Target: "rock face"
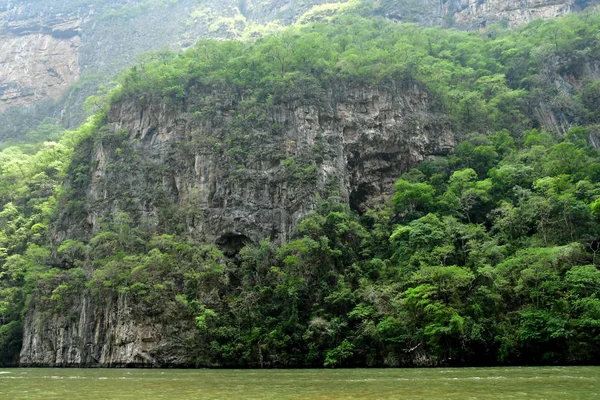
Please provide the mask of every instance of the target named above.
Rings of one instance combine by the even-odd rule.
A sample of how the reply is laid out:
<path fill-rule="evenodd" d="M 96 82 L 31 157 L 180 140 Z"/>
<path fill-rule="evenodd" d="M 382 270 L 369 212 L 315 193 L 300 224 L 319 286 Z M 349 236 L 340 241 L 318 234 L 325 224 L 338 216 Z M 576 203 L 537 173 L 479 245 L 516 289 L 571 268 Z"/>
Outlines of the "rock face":
<path fill-rule="evenodd" d="M 68 86 L 78 80 L 80 72 L 78 58 L 81 39 L 79 35 L 81 21 L 69 19 L 52 22 L 52 26 L 47 26 L 35 21 L 21 21 L 9 24 L 4 30 L 0 30 L 0 111 L 9 106 L 27 104 L 50 98 L 58 98 Z"/>
<path fill-rule="evenodd" d="M 45 366 L 78 367 L 100 366 L 111 367 L 144 366 L 164 367 L 169 366 L 192 366 L 192 362 L 186 354 L 184 344 L 193 327 L 184 322 L 165 325 L 149 318 L 135 317 L 131 307 L 123 296 L 98 302 L 93 300 L 91 295 L 82 295 L 76 312 L 70 314 L 54 313 L 50 319 L 37 308 L 27 315 L 24 324 L 24 341 L 21 353 L 20 366 Z"/>
<path fill-rule="evenodd" d="M 600 2 L 593 0 L 442 0 L 443 15 L 455 26 L 465 29 L 480 29 L 492 23 L 503 22 L 512 28 L 529 22 L 535 19 L 543 19 L 559 17 L 572 12 L 579 12 L 590 6 L 596 5 Z"/>
<path fill-rule="evenodd" d="M 241 97 L 231 93 L 213 92 L 202 98 L 217 107 L 209 113 L 193 114 L 199 104 L 169 105 L 155 99 L 136 101 L 126 99 L 112 106 L 107 126 L 110 133 L 90 148 L 92 170 L 87 189 L 85 216 L 64 218 L 62 237 L 81 237 L 92 233 L 116 211 L 127 211 L 138 226 L 152 231 L 170 225 L 183 225 L 187 234 L 218 245 L 226 255 L 234 255 L 244 244 L 268 238 L 278 241 L 288 239 L 299 221 L 315 207 L 316 197 L 338 196 L 358 209 L 391 192 L 393 183 L 401 173 L 427 157 L 448 152 L 454 146 L 454 137 L 432 97 L 419 83 L 411 82 L 389 87 L 337 87 L 324 91 L 323 101 L 313 104 L 283 103 L 270 108 L 263 124 L 252 128 L 250 133 L 236 138 L 232 126 Z M 34 304 L 25 321 L 21 366 L 187 366 L 193 363 L 186 352 L 185 340 L 193 334 L 193 327 L 165 312 L 150 319 L 120 298 L 94 301 L 90 293 L 81 293 L 68 313 L 44 314 L 44 304 Z M 182 211 L 163 220 L 160 213 L 170 209 Z M 169 323 L 160 323 L 160 315 L 168 317 Z M 242 154 L 241 146 L 249 151 Z"/>
<path fill-rule="evenodd" d="M 133 61 L 132 55 L 168 46 L 175 33 L 172 27 L 179 24 L 184 17 L 177 19 L 167 19 L 159 24 L 158 17 L 164 17 L 159 7 L 151 8 L 151 2 L 106 0 L 87 5 L 76 1 L 55 1 L 41 0 L 36 2 L 17 0 L 0 5 L 0 19 L 3 23 L 0 29 L 0 111 L 10 106 L 35 104 L 42 100 L 57 99 L 82 75 L 102 74 L 108 78 Z M 173 15 L 181 15 L 180 10 L 173 6 Z M 181 5 L 189 8 L 189 4 Z"/>
<path fill-rule="evenodd" d="M 600 4 L 599 0 L 421 0 L 400 2 L 393 0 L 380 0 L 380 4 L 384 15 L 388 18 L 397 21 L 411 21 L 426 25 L 439 25 L 467 30 L 480 30 L 493 23 L 502 23 L 512 28 L 525 24 L 535 19 L 545 19 L 563 16 L 570 13 L 583 11 L 587 8 Z"/>
<path fill-rule="evenodd" d="M 127 210 L 150 225 L 162 226 L 158 212 L 157 198 L 179 209 L 189 209 L 183 221 L 188 231 L 202 241 L 219 242 L 242 236 L 256 242 L 266 238 L 287 240 L 297 224 L 314 206 L 315 196 L 337 195 L 357 209 L 392 191 L 392 185 L 400 174 L 429 156 L 447 153 L 454 145 L 454 136 L 444 122 L 441 111 L 437 111 L 432 97 L 416 82 L 392 90 L 374 87 L 345 88 L 342 93 L 326 93 L 327 102 L 321 105 L 283 104 L 270 109 L 266 124 L 281 128 L 268 132 L 264 126 L 232 143 L 232 109 L 241 99 L 229 94 L 211 94 L 210 101 L 222 108 L 210 116 L 192 117 L 193 106 L 188 106 L 184 112 L 159 102 L 123 102 L 112 107 L 109 118 L 110 129 L 114 132 L 125 132 L 131 145 L 128 156 L 119 156 L 109 143 L 94 148 L 92 165 L 96 165 L 86 202 L 89 206 L 88 220 L 92 233 L 113 211 Z M 120 201 L 127 193 L 134 193 L 127 202 Z M 140 166 L 131 159 L 142 154 Z M 123 169 L 124 163 L 131 164 L 125 174 Z"/>

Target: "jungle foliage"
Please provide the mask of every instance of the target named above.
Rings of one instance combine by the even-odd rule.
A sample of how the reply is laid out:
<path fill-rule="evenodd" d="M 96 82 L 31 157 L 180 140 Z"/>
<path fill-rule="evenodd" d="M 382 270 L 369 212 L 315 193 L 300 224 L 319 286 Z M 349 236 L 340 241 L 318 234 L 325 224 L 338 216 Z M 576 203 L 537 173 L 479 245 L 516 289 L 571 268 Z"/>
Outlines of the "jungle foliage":
<path fill-rule="evenodd" d="M 395 88 L 400 83 L 422 82 L 435 97 L 452 122 L 456 132 L 492 132 L 507 129 L 514 135 L 543 126 L 566 133 L 569 126 L 599 123 L 597 108 L 598 81 L 589 73 L 600 60 L 599 14 L 571 15 L 558 20 L 535 21 L 517 31 L 509 31 L 498 25 L 491 26 L 487 31 L 469 33 L 441 28 L 424 28 L 410 23 L 396 24 L 381 18 L 365 18 L 350 13 L 342 14 L 328 23 L 316 22 L 291 27 L 275 35 L 267 36 L 252 42 L 236 41 L 225 42 L 199 41 L 194 48 L 182 53 L 161 52 L 149 54 L 147 60 L 120 76 L 120 87 L 111 94 L 113 102 L 128 97 L 160 96 L 165 102 L 178 103 L 193 102 L 192 93 L 217 89 L 234 91 L 243 96 L 244 115 L 258 117 L 273 103 L 318 104 L 330 89 L 361 85 L 382 85 Z M 553 114 L 556 119 L 543 118 L 546 112 Z"/>

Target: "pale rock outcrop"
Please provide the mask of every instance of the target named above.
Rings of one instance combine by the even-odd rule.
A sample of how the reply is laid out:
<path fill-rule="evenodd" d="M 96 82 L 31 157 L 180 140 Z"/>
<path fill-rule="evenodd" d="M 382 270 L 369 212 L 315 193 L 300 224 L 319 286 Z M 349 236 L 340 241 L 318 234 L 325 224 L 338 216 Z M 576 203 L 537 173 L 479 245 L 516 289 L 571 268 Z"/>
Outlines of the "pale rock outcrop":
<path fill-rule="evenodd" d="M 27 315 L 24 324 L 24 338 L 20 362 L 20 366 L 48 366 L 73 367 L 96 366 L 115 367 L 138 366 L 190 366 L 192 362 L 184 347 L 186 336 L 190 334 L 193 324 L 172 322 L 168 327 L 150 318 L 134 318 L 132 309 L 125 296 L 94 301 L 91 295 L 85 294 L 80 297 L 76 312 L 64 313 L 54 313 L 50 316 L 44 314 L 43 310 L 36 308 Z"/>
<path fill-rule="evenodd" d="M 56 99 L 63 93 L 65 89 L 78 80 L 80 73 L 78 58 L 81 39 L 79 35 L 80 29 L 80 20 L 62 22 L 47 29 L 28 25 L 11 25 L 7 31 L 0 31 L 0 111 L 8 106 L 29 104 L 44 99 L 51 98 Z"/>
<path fill-rule="evenodd" d="M 503 22 L 512 28 L 525 24 L 535 19 L 545 19 L 563 16 L 572 12 L 578 12 L 599 2 L 594 0 L 441 0 L 444 15 L 456 26 L 465 29 L 479 29 L 496 22 Z"/>

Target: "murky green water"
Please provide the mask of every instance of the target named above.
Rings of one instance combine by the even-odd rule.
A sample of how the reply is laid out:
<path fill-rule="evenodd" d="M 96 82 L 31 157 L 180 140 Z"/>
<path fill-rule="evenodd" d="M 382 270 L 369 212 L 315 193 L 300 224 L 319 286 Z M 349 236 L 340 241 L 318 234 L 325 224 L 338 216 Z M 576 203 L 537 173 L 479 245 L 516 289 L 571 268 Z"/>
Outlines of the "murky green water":
<path fill-rule="evenodd" d="M 314 399 L 530 399 L 600 399 L 600 367 L 531 368 L 403 369 L 307 370 L 137 370 L 115 369 L 0 369 L 0 399 L 137 399 Z"/>

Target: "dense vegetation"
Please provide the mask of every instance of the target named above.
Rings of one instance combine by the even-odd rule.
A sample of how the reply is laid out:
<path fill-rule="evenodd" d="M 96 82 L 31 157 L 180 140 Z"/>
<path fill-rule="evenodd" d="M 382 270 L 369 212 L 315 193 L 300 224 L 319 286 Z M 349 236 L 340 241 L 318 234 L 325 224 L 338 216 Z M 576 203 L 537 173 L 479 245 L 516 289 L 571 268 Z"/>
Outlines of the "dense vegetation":
<path fill-rule="evenodd" d="M 386 85 L 397 82 L 421 82 L 434 94 L 462 141 L 452 155 L 427 162 L 399 177 L 391 203 L 358 215 L 335 197 L 322 200 L 317 210 L 301 223 L 295 239 L 280 246 L 269 241 L 244 247 L 234 258 L 225 257 L 215 246 L 197 243 L 176 231 L 147 232 L 139 227 L 129 213 L 116 213 L 93 238 L 58 238 L 53 227 L 60 213 L 80 211 L 89 177 L 89 147 L 100 138 L 124 139 L 104 129 L 107 110 L 103 99 L 91 98 L 87 104 L 99 113 L 78 130 L 64 134 L 49 122 L 28 136 L 28 142 L 5 148 L 0 155 L 1 174 L 0 187 L 0 362 L 14 360 L 20 347 L 23 316 L 32 301 L 51 312 L 73 313 L 79 294 L 88 290 L 98 303 L 115 296 L 127 296 L 135 306 L 134 312 L 163 322 L 190 321 L 195 333 L 185 339 L 192 364 L 218 366 L 311 366 L 554 363 L 592 363 L 600 354 L 600 277 L 595 256 L 600 248 L 600 154 L 587 143 L 597 132 L 600 81 L 593 79 L 600 52 L 600 14 L 593 14 L 536 22 L 514 33 L 495 26 L 483 33 L 466 33 L 362 18 L 350 13 L 326 23 L 312 23 L 252 42 L 202 42 L 184 54 L 158 53 L 120 77 L 121 85 L 107 96 L 110 103 L 133 97 L 158 97 L 171 104 L 190 102 L 190 97 L 206 88 L 231 90 L 242 94 L 236 135 L 243 137 L 262 125 L 269 105 L 287 102 L 318 104 L 331 88 L 358 85 Z M 198 113 L 211 113 L 210 104 L 203 104 Z"/>
<path fill-rule="evenodd" d="M 398 25 L 382 19 L 364 19 L 351 14 L 339 17 L 330 23 L 315 23 L 289 28 L 280 34 L 266 37 L 254 42 L 225 42 L 201 41 L 191 50 L 178 54 L 165 52 L 157 53 L 122 76 L 120 89 L 112 93 L 113 101 L 128 96 L 162 96 L 165 102 L 188 102 L 191 89 L 219 88 L 236 91 L 244 95 L 242 114 L 256 118 L 264 114 L 270 104 L 282 102 L 319 103 L 327 88 L 360 84 L 390 85 L 399 82 L 423 82 L 445 108 L 457 132 L 492 132 L 508 128 L 512 135 L 521 134 L 524 130 L 542 125 L 565 133 L 569 126 L 599 123 L 597 110 L 598 82 L 590 72 L 599 60 L 600 42 L 598 38 L 600 19 L 597 14 L 572 15 L 558 21 L 535 21 L 517 32 L 506 31 L 500 26 L 492 26 L 485 34 L 421 27 L 411 24 Z M 554 115 L 554 119 L 545 117 L 547 112 Z"/>
<path fill-rule="evenodd" d="M 599 356 L 598 328 L 600 324 L 600 272 L 596 267 L 600 230 L 599 153 L 580 140 L 588 133 L 577 127 L 564 139 L 553 139 L 546 131 L 527 131 L 520 143 L 504 132 L 463 142 L 452 157 L 422 164 L 419 168 L 408 172 L 398 181 L 392 205 L 358 216 L 334 199 L 324 200 L 318 210 L 301 224 L 296 239 L 279 247 L 267 241 L 243 249 L 235 261 L 225 260 L 216 248 L 194 245 L 168 235 L 152 237 L 127 225 L 126 216 L 118 216 L 114 224 L 87 244 L 69 241 L 58 250 L 69 259 L 73 269 L 54 271 L 53 278 L 37 288 L 52 307 L 63 307 L 69 292 L 85 285 L 84 261 L 92 258 L 94 275 L 86 284 L 99 294 L 117 290 L 135 299 L 140 315 L 154 315 L 157 319 L 196 318 L 198 333 L 189 343 L 202 365 L 409 365 L 413 363 L 487 364 L 496 363 L 591 363 Z"/>

